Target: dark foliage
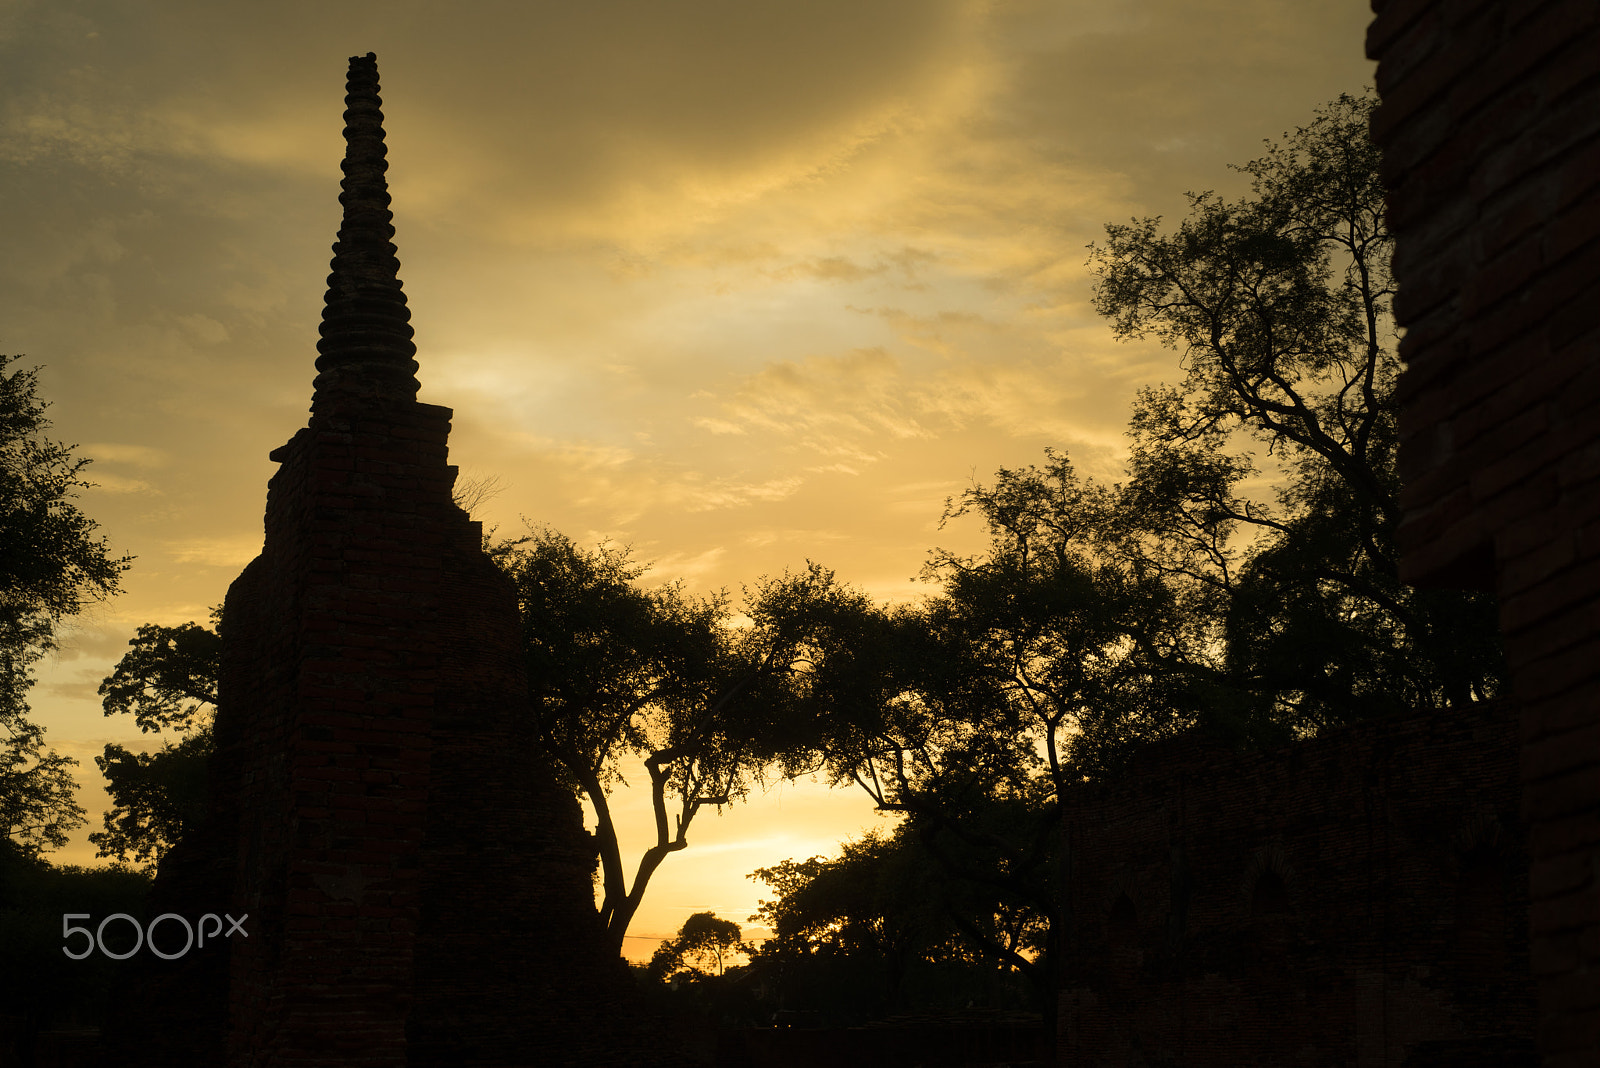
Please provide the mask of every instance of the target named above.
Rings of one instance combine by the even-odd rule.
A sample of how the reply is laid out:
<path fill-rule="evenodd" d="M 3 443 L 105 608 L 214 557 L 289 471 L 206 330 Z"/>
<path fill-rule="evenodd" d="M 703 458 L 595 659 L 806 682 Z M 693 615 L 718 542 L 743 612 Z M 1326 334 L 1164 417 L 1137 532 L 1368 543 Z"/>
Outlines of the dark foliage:
<path fill-rule="evenodd" d="M 51 425 L 37 396 L 37 369 L 5 371 L 15 357 L 0 355 L 0 729 L 0 819 L 7 840 L 34 854 L 65 845 L 68 833 L 85 822 L 85 811 L 74 801 L 75 784 L 68 769 L 78 762 L 44 748 L 44 730 L 29 720 L 26 694 L 33 684 L 32 665 L 55 646 L 59 626 L 89 603 L 114 596 L 130 558 L 113 558 L 103 538 L 95 537 L 96 524 L 73 503 L 78 491 L 91 485 L 79 476 L 90 460 L 73 456 L 73 447 L 50 441 L 42 435 Z"/>
<path fill-rule="evenodd" d="M 95 761 L 105 779 L 113 807 L 104 815 L 103 829 L 88 836 L 99 856 L 153 865 L 181 838 L 185 828 L 196 824 L 205 815 L 207 762 L 212 749 L 211 718 L 214 713 L 221 654 L 221 605 L 212 608 L 210 629 L 191 622 L 175 627 L 139 626 L 129 650 L 99 687 L 105 715 L 132 714 L 143 732 L 174 730 L 184 735 L 175 743 L 166 741 L 156 752 L 134 753 L 118 743 L 110 743 Z"/>
<path fill-rule="evenodd" d="M 751 948 L 741 940 L 741 931 L 737 924 L 717 917 L 713 912 L 693 913 L 684 923 L 676 936 L 659 946 L 646 970 L 651 977 L 660 980 L 689 971 L 719 976 L 725 974 L 729 957 L 739 952 L 748 952 Z"/>
<path fill-rule="evenodd" d="M 561 534 L 543 529 L 530 536 L 489 546 L 491 555 L 516 584 L 523 620 L 534 720 L 542 743 L 590 804 L 596 820 L 603 894 L 601 912 L 611 941 L 618 950 L 652 876 L 668 855 L 688 847 L 687 831 L 698 812 L 739 802 L 776 767 L 791 771 L 813 747 L 809 738 L 795 734 L 789 679 L 817 626 L 805 619 L 757 620 L 754 628 L 733 628 L 725 595 L 693 599 L 676 583 L 645 590 L 636 583 L 645 571 L 623 548 L 579 549 Z M 656 836 L 641 858 L 630 885 L 625 873 L 608 793 L 623 782 L 623 762 L 641 758 L 649 778 Z"/>
<path fill-rule="evenodd" d="M 890 836 L 871 834 L 842 846 L 840 857 L 787 861 L 751 874 L 777 892 L 754 916 L 774 933 L 758 947 L 748 970 L 763 1005 L 772 1013 L 814 1014 L 818 1021 L 841 1027 L 898 1013 L 971 1007 L 1012 1008 L 1027 1004 L 1030 992 L 1011 968 L 991 962 L 956 919 L 982 914 L 985 902 L 957 880 L 950 879 L 905 823 Z M 1025 915 L 1015 912 L 988 917 L 987 933 L 1018 949 L 1036 946 L 1038 932 Z"/>
<path fill-rule="evenodd" d="M 1313 122 L 1241 169 L 1253 177 L 1252 195 L 1232 204 L 1210 193 L 1190 194 L 1191 212 L 1174 234 L 1161 234 L 1155 218 L 1107 228 L 1107 243 L 1091 252 L 1099 276 L 1094 301 L 1124 339 L 1152 336 L 1183 352 L 1187 375 L 1182 385 L 1141 389 L 1131 423 L 1131 483 L 1121 490 L 1127 551 L 1179 585 L 1217 624 L 1209 638 L 1230 684 L 1262 705 L 1257 718 L 1306 734 L 1328 725 L 1494 696 L 1504 673 L 1490 596 L 1473 593 L 1417 593 L 1399 582 L 1394 536 L 1399 519 L 1395 390 L 1400 366 L 1390 305 L 1393 293 L 1379 154 L 1368 134 L 1374 98 L 1344 96 L 1320 110 Z M 1279 467 L 1276 502 L 1251 500 L 1241 491 L 1257 468 L 1244 443 L 1251 442 Z M 1247 548 L 1234 543 L 1240 531 L 1254 535 Z"/>
<path fill-rule="evenodd" d="M 6 1006 L 6 1015 L 21 1019 L 19 1055 L 26 1058 L 38 1031 L 96 1026 L 105 1018 L 122 973 L 133 961 L 114 961 L 97 951 L 78 961 L 63 954 L 63 945 L 79 953 L 83 947 L 82 935 L 64 940 L 63 913 L 89 914 L 90 920 L 74 919 L 72 924 L 95 929 L 105 917 L 118 913 L 128 914 L 143 924 L 150 880 L 147 874 L 124 867 L 91 869 L 52 866 L 10 842 L 0 841 L 0 962 L 0 1002 Z M 104 936 L 107 948 L 122 953 L 133 947 L 132 927 L 124 920 L 107 925 Z"/>
<path fill-rule="evenodd" d="M 946 900 L 951 921 L 970 945 L 1031 979 L 1048 1015 L 1063 922 L 1058 807 L 1073 784 L 1118 776 L 1141 746 L 1192 728 L 1247 746 L 1276 743 L 1340 723 L 1495 695 L 1503 673 L 1490 598 L 1472 593 L 1418 593 L 1400 584 L 1396 564 L 1395 385 L 1398 373 L 1379 159 L 1366 134 L 1372 100 L 1343 96 L 1245 170 L 1254 177 L 1253 194 L 1234 204 L 1207 193 L 1192 195 L 1190 217 L 1168 236 L 1153 218 L 1107 229 L 1106 247 L 1093 249 L 1097 306 L 1123 338 L 1152 335 L 1185 353 L 1186 381 L 1139 391 L 1130 422 L 1128 481 L 1110 487 L 1079 478 L 1064 454 L 1048 450 L 1044 466 L 1003 470 L 948 504 L 944 521 L 976 514 L 990 533 L 989 551 L 969 559 L 936 549 L 922 577 L 939 588 L 920 605 L 885 609 L 846 589 L 808 590 L 830 633 L 796 687 L 834 781 L 859 783 L 883 810 L 901 812 L 944 879 L 962 888 Z M 1274 501 L 1246 494 L 1262 454 L 1278 469 Z M 1028 945 L 1007 945 L 998 917 L 1024 916 Z M 823 869 L 773 873 L 822 879 Z"/>

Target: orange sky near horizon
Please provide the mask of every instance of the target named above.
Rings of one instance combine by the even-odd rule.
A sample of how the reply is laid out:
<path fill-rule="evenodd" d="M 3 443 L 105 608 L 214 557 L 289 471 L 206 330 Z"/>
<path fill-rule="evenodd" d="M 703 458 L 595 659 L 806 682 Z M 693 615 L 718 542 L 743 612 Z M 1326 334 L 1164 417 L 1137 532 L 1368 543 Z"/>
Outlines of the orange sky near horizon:
<path fill-rule="evenodd" d="M 631 543 L 651 582 L 679 579 L 701 594 L 818 561 L 881 600 L 912 598 L 927 549 L 978 550 L 984 538 L 971 520 L 937 528 L 946 497 L 1059 446 L 1088 476 L 1119 478 L 1128 405 L 1137 386 L 1179 377 L 1178 355 L 1152 344 L 1119 344 L 1091 307 L 1085 246 L 1130 217 L 1182 217 L 1187 190 L 1243 194 L 1249 181 L 1234 170 L 1332 98 L 1370 84 L 1366 0 L 721 0 L 342 4 L 0 0 L 0 233 L 0 348 L 37 365 L 57 438 L 94 460 L 82 505 L 118 552 L 137 556 L 121 596 L 84 614 L 29 698 L 53 748 L 75 758 L 89 821 L 55 862 L 97 864 L 86 838 L 108 805 L 92 758 L 110 741 L 151 749 L 158 741 L 102 714 L 95 690 L 139 624 L 201 621 L 259 547 L 269 452 L 305 423 L 329 248 L 335 233 L 346 57 L 378 54 L 401 271 L 415 325 L 423 400 L 455 408 L 451 462 L 502 487 L 475 515 L 504 534 L 545 522 L 582 543 Z M 836 851 L 838 840 L 884 824 L 861 792 L 787 783 L 720 817 L 707 811 L 652 881 L 626 951 L 642 960 L 692 912 L 711 910 L 744 926 L 766 888 L 746 878 L 755 868 Z M 634 863 L 652 829 L 643 790 L 613 803 Z"/>

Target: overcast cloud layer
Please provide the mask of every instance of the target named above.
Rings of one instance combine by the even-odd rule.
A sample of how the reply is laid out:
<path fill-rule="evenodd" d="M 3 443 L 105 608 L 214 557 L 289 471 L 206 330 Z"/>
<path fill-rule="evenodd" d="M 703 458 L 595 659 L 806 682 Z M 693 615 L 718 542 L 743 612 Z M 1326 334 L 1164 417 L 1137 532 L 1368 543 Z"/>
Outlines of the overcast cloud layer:
<path fill-rule="evenodd" d="M 1248 161 L 1326 101 L 1367 84 L 1364 0 L 623 0 L 346 4 L 0 0 L 0 348 L 40 364 L 57 436 L 95 459 L 84 504 L 118 550 L 138 556 L 124 596 L 84 617 L 72 646 L 45 671 L 32 703 L 58 750 L 78 757 L 93 828 L 106 804 L 92 759 L 108 740 L 138 741 L 134 727 L 102 717 L 94 691 L 139 623 L 201 620 L 259 546 L 268 452 L 304 424 L 337 199 L 346 57 L 378 53 L 402 273 L 417 332 L 423 400 L 455 407 L 452 461 L 504 487 L 477 515 L 510 534 L 528 517 L 585 542 L 613 538 L 702 592 L 817 560 L 880 597 L 908 597 L 927 548 L 977 549 L 979 531 L 936 527 L 945 497 L 1057 445 L 1093 476 L 1117 477 L 1128 401 L 1137 385 L 1179 376 L 1176 353 L 1116 342 L 1090 307 L 1085 245 L 1130 216 L 1182 217 L 1187 190 L 1242 194 L 1248 184 L 1224 165 Z M 755 867 L 819 852 L 876 820 L 863 799 L 798 786 L 719 821 L 710 815 L 656 878 L 634 932 L 669 935 L 689 912 L 710 908 L 743 924 L 764 889 L 742 878 Z M 94 863 L 84 829 L 57 861 Z M 642 842 L 644 803 L 625 807 Z"/>

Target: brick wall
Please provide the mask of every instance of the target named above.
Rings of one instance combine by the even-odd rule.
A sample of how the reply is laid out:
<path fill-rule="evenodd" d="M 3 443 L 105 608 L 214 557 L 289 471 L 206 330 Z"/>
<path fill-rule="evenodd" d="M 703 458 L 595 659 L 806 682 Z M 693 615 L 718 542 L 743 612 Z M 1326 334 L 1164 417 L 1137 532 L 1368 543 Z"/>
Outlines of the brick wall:
<path fill-rule="evenodd" d="M 1515 697 L 1521 705 L 1523 800 L 1531 857 L 1531 962 L 1539 983 L 1539 1041 L 1547 1066 L 1600 1064 L 1600 329 L 1600 6 L 1594 0 L 1502 3 L 1477 0 L 1376 0 L 1367 43 L 1382 100 L 1372 132 L 1384 152 L 1390 228 L 1396 239 L 1397 319 L 1405 328 L 1401 387 L 1402 577 L 1418 585 L 1495 589 Z"/>
<path fill-rule="evenodd" d="M 1517 731 L 1514 713 L 1501 703 L 1356 725 L 1262 754 L 1237 754 L 1190 734 L 1151 748 L 1122 781 L 1076 787 L 1063 802 L 1067 854 L 1067 957 L 1059 1019 L 1059 1061 L 1072 1066 L 1402 1066 L 1531 1064 L 1532 992 L 1526 969 L 1526 858 L 1518 822 Z"/>
<path fill-rule="evenodd" d="M 420 885 L 425 815 L 432 791 L 433 709 L 442 678 L 436 617 L 451 593 L 441 580 L 453 534 L 471 536 L 462 517 L 451 517 L 445 447 L 448 411 L 414 403 L 325 410 L 274 457 L 282 466 L 269 487 L 264 551 L 232 587 L 225 607 L 224 657 L 219 696 L 219 749 L 241 769 L 235 793 L 239 863 L 230 902 L 257 920 L 255 937 L 232 946 L 229 1064 L 326 1063 L 317 1057 L 338 1054 L 352 1064 L 403 1064 L 412 986 L 414 935 L 421 918 Z"/>
<path fill-rule="evenodd" d="M 989 1010 L 966 1010 L 895 1017 L 863 1026 L 840 1028 L 775 1027 L 717 1031 L 715 1068 L 945 1068 L 993 1068 L 1000 1065 L 1041 1063 L 1048 1047 L 1044 1026 L 1037 1015 Z"/>

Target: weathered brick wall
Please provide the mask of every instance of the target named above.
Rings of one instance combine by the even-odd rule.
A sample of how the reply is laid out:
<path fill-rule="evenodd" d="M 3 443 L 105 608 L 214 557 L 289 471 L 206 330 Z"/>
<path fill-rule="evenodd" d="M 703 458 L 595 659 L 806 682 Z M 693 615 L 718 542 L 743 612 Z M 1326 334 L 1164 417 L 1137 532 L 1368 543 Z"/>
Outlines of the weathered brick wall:
<path fill-rule="evenodd" d="M 219 722 L 230 718 L 227 743 L 238 748 L 239 866 L 230 904 L 257 920 L 256 935 L 232 947 L 229 1064 L 319 1064 L 335 1053 L 350 1064 L 403 1064 L 411 996 L 414 934 L 419 922 L 424 815 L 431 791 L 432 713 L 441 678 L 436 618 L 451 593 L 440 580 L 451 535 L 469 525 L 451 503 L 445 452 L 448 411 L 414 403 L 317 412 L 306 430 L 272 456 L 283 465 L 269 487 L 265 547 L 228 596 Z"/>
<path fill-rule="evenodd" d="M 1376 0 L 1367 44 L 1382 99 L 1372 130 L 1384 153 L 1390 228 L 1396 237 L 1397 319 L 1405 329 L 1401 386 L 1402 576 L 1414 584 L 1495 589 L 1515 697 L 1522 707 L 1524 802 L 1531 854 L 1532 966 L 1539 982 L 1539 1041 L 1547 1066 L 1600 1064 L 1600 329 L 1600 5 L 1592 0 L 1498 3 L 1475 0 Z"/>
<path fill-rule="evenodd" d="M 1418 1066 L 1430 1064 L 1526 1065 L 1531 1054 L 1532 990 L 1526 967 L 1526 857 L 1518 828 L 1517 722 L 1505 704 L 1489 705 L 1356 725 L 1262 754 L 1236 754 L 1191 734 L 1151 748 L 1123 781 L 1078 787 L 1065 800 L 1068 936 L 1058 1047 L 1061 1064 L 1076 1066 Z"/>
<path fill-rule="evenodd" d="M 716 1068 L 971 1068 L 1038 1062 L 1047 1054 L 1046 1030 L 1036 1014 L 967 1010 L 903 1016 L 851 1028 L 797 1028 L 775 1027 L 720 1031 L 715 1034 Z"/>

